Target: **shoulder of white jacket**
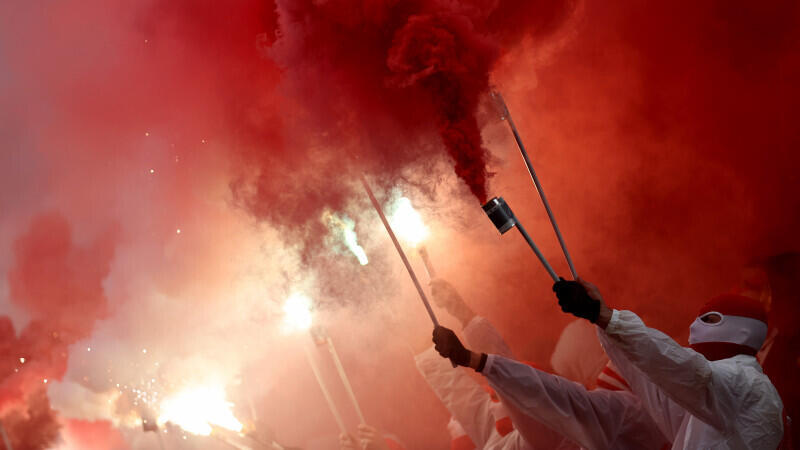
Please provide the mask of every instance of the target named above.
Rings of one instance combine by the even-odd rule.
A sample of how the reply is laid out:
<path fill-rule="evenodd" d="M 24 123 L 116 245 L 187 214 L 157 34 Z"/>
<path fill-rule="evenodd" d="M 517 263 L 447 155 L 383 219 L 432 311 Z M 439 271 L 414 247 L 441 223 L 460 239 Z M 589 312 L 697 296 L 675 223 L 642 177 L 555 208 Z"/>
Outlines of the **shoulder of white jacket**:
<path fill-rule="evenodd" d="M 763 369 L 754 356 L 740 354 L 732 357 L 714 361 L 709 361 L 710 365 L 715 368 L 724 368 L 731 371 L 740 371 L 746 373 L 751 373 L 756 372 L 763 375 Z"/>

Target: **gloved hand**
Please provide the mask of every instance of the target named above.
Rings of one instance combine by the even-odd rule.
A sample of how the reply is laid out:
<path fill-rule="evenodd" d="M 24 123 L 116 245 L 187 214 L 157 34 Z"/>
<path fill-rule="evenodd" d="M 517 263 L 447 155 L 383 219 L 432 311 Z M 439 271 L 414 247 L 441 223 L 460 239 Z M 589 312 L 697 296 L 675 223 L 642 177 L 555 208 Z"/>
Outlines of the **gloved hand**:
<path fill-rule="evenodd" d="M 593 323 L 597 322 L 600 313 L 601 305 L 601 301 L 590 296 L 585 287 L 578 281 L 569 281 L 561 277 L 560 280 L 553 285 L 553 289 L 559 301 L 562 311 L 570 313 L 578 317 L 586 319 Z"/>
<path fill-rule="evenodd" d="M 435 350 L 442 356 L 451 360 L 452 364 L 469 367 L 472 352 L 465 348 L 453 331 L 443 326 L 437 326 L 433 331 L 433 341 L 435 344 Z"/>

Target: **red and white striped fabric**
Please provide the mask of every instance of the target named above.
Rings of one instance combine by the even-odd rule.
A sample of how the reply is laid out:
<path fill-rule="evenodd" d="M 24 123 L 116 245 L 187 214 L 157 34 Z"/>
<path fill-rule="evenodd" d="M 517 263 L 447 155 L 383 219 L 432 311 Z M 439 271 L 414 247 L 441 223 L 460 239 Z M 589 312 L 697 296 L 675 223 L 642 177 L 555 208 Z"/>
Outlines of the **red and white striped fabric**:
<path fill-rule="evenodd" d="M 510 414 L 507 409 L 493 389 L 485 384 L 484 389 L 489 393 L 491 401 L 490 408 L 491 413 L 495 421 L 495 428 L 500 436 L 505 436 L 513 431 L 514 429 Z"/>
<path fill-rule="evenodd" d="M 395 436 L 391 434 L 384 433 L 384 439 L 387 445 L 390 450 L 405 450 L 405 446 L 401 444 L 399 439 Z"/>
<path fill-rule="evenodd" d="M 620 374 L 615 366 L 610 362 L 608 362 L 597 378 L 597 387 L 600 388 L 613 391 L 617 391 L 630 390 L 630 386 Z"/>
<path fill-rule="evenodd" d="M 451 417 L 448 423 L 447 428 L 451 438 L 451 450 L 474 450 L 476 447 L 459 422 L 453 417 Z"/>

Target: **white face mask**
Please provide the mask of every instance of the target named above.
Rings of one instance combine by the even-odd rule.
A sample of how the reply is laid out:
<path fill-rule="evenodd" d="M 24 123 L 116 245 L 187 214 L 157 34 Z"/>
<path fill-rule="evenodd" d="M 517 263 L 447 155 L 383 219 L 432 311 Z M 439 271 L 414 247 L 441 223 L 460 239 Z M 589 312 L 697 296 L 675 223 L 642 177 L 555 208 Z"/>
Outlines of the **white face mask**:
<path fill-rule="evenodd" d="M 767 325 L 760 320 L 741 316 L 726 315 L 716 312 L 708 312 L 698 317 L 691 325 L 689 341 L 690 344 L 718 342 L 738 344 L 759 350 L 766 338 L 767 332 Z"/>

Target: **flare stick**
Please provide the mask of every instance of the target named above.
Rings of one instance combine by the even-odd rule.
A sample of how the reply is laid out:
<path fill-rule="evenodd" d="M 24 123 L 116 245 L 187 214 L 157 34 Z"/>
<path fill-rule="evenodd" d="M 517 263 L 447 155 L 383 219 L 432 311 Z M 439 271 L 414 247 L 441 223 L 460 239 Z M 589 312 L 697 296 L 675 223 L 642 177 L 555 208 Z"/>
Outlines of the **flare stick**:
<path fill-rule="evenodd" d="M 345 387 L 348 394 L 361 423 L 362 424 L 366 424 L 364 416 L 353 390 L 348 377 L 345 371 L 334 345 L 330 337 L 326 336 L 326 342 L 333 359 L 339 375 L 342 382 Z"/>
<path fill-rule="evenodd" d="M 562 235 L 540 182 L 536 174 L 529 157 L 513 120 L 501 94 L 494 90 L 491 94 L 500 107 L 504 118 L 510 127 L 528 170 L 542 201 L 561 247 L 568 263 L 573 278 L 577 279 L 578 276 Z M 520 227 L 521 232 L 525 231 Z"/>
<path fill-rule="evenodd" d="M 405 266 L 432 321 L 435 327 L 439 327 L 439 323 L 425 293 L 417 278 L 415 273 L 408 260 L 387 219 L 372 191 L 363 175 L 360 178 L 365 189 L 373 206 L 377 212 Z"/>
<path fill-rule="evenodd" d="M 429 256 L 427 250 L 425 246 L 420 246 L 418 251 L 423 262 L 425 268 L 430 279 L 432 280 L 436 278 L 436 274 L 434 269 L 430 261 Z"/>
<path fill-rule="evenodd" d="M 321 374 L 313 358 L 313 356 L 304 344 L 304 348 L 308 362 L 311 367 L 320 388 L 337 423 L 342 433 L 347 433 L 347 431 L 341 416 L 327 388 L 322 379 Z"/>

